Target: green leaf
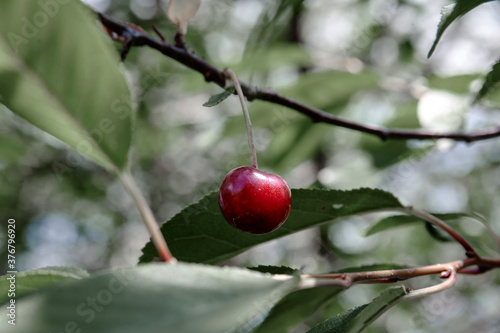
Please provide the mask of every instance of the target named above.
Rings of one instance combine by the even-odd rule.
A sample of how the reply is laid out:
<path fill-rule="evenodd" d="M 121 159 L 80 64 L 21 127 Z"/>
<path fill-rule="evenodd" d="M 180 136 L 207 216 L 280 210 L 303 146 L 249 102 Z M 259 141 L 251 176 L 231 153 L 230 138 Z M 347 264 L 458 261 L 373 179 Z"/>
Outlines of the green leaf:
<path fill-rule="evenodd" d="M 498 84 L 500 81 L 500 60 L 493 65 L 492 69 L 487 75 L 483 84 L 483 85 L 475 97 L 474 102 L 475 103 L 477 102 L 484 97 L 494 90 L 498 89 Z"/>
<path fill-rule="evenodd" d="M 290 215 L 285 223 L 278 229 L 270 233 L 262 235 L 251 235 L 235 229 L 226 222 L 221 213 L 218 204 L 217 193 L 211 193 L 200 201 L 185 208 L 178 214 L 162 225 L 161 230 L 175 257 L 182 261 L 216 264 L 228 259 L 259 244 L 291 234 L 301 230 L 343 217 L 351 215 L 376 211 L 381 209 L 402 208 L 401 203 L 390 193 L 377 189 L 364 188 L 349 191 L 310 189 L 292 189 L 292 207 Z M 143 253 L 139 262 L 150 262 L 158 255 L 153 245 L 150 241 L 143 249 Z"/>
<path fill-rule="evenodd" d="M 0 3 L 0 101 L 13 112 L 43 130 L 61 140 L 107 169 L 112 171 L 125 168 L 131 139 L 132 110 L 129 90 L 122 74 L 118 67 L 118 59 L 116 51 L 109 40 L 97 27 L 95 14 L 78 1 L 23 1 L 7 0 Z"/>
<path fill-rule="evenodd" d="M 88 277 L 89 275 L 86 271 L 75 267 L 46 267 L 42 268 L 32 270 L 20 272 L 15 275 L 15 295 L 17 299 L 22 295 L 26 294 L 51 285 L 56 284 L 62 281 L 70 279 L 80 279 Z M 6 280 L 11 277 L 11 274 L 7 274 L 0 277 L 0 303 L 2 303 L 9 299 L 8 292 L 12 280 Z"/>
<path fill-rule="evenodd" d="M 308 333 L 348 333 L 361 332 L 375 320 L 397 303 L 400 298 L 407 294 L 404 286 L 399 286 L 397 287 L 393 287 L 385 291 L 370 303 L 347 311 L 323 322 L 307 332 Z"/>
<path fill-rule="evenodd" d="M 264 321 L 253 333 L 287 333 L 289 330 L 302 322 L 312 314 L 320 309 L 343 290 L 339 288 L 320 288 L 318 289 L 312 289 L 300 290 L 287 295 L 272 309 Z"/>
<path fill-rule="evenodd" d="M 423 223 L 424 221 L 417 217 L 410 215 L 395 215 L 383 219 L 378 222 L 366 231 L 365 236 L 369 236 L 380 232 L 388 230 L 393 228 L 405 226 L 418 223 Z M 436 217 L 444 221 L 447 221 L 459 219 L 459 218 L 469 216 L 468 214 L 460 213 L 452 213 L 448 214 L 432 214 Z"/>
<path fill-rule="evenodd" d="M 235 88 L 234 86 L 224 90 L 222 93 L 211 96 L 207 102 L 202 105 L 206 107 L 211 107 L 217 105 L 223 101 L 235 92 Z"/>
<path fill-rule="evenodd" d="M 450 5 L 442 7 L 441 15 L 441 19 L 438 25 L 437 34 L 434 42 L 428 54 L 428 58 L 430 58 L 434 51 L 444 32 L 453 21 L 460 17 L 464 15 L 473 9 L 485 3 L 489 2 L 494 0 L 457 0 L 455 4 Z"/>
<path fill-rule="evenodd" d="M 47 332 L 76 331 L 80 328 L 83 332 L 106 333 L 168 332 L 183 333 L 201 332 L 208 333 L 218 333 L 238 330 L 243 327 L 255 325 L 255 320 L 260 320 L 275 303 L 296 286 L 298 278 L 280 281 L 269 275 L 238 268 L 220 267 L 186 264 L 150 264 L 134 267 L 114 270 L 97 274 L 85 279 L 65 282 L 46 289 L 42 292 L 19 299 L 16 303 L 16 312 L 20 315 L 15 326 L 9 325 L 5 319 L 0 322 L 0 331 L 4 333 L 15 332 Z"/>

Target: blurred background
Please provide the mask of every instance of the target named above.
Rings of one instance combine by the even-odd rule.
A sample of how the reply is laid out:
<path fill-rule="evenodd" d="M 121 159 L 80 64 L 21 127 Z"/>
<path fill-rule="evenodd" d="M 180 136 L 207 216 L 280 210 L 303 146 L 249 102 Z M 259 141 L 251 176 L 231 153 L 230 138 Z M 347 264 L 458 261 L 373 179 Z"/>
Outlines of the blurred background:
<path fill-rule="evenodd" d="M 185 40 L 190 50 L 221 68 L 230 66 L 244 82 L 273 89 L 312 106 L 352 120 L 395 128 L 423 128 L 436 131 L 476 131 L 500 124 L 500 91 L 471 107 L 472 99 L 492 65 L 500 58 L 500 4 L 494 1 L 481 6 L 453 24 L 445 33 L 431 60 L 426 56 L 434 40 L 442 6 L 452 2 L 439 0 L 328 0 L 203 0 L 199 11 L 192 20 Z M 471 238 L 489 256 L 499 256 L 494 242 L 480 219 L 500 235 L 500 138 L 468 144 L 444 140 L 382 142 L 377 137 L 323 124 L 315 124 L 297 112 L 259 101 L 249 103 L 261 170 L 280 174 L 292 188 L 321 188 L 344 189 L 375 187 L 391 191 L 404 203 L 436 213 L 464 212 L 477 214 L 477 219 L 464 218 L 451 224 Z M 52 265 L 78 266 L 90 270 L 135 265 L 149 236 L 131 199 L 112 175 L 0 106 L 0 210 L 3 222 L 12 217 L 17 221 L 17 269 L 24 270 Z M 249 164 L 246 134 L 238 100 L 233 96 L 211 109 L 201 105 L 222 89 L 204 82 L 203 76 L 148 48 L 134 48 L 122 65 L 137 105 L 135 141 L 130 165 L 158 220 L 164 222 L 190 204 L 217 189 L 226 173 L 237 166 Z M 363 233 L 383 216 L 374 214 L 349 218 L 265 244 L 227 262 L 232 266 L 287 265 L 313 274 L 376 263 L 422 265 L 461 259 L 464 251 L 454 243 L 438 242 L 420 225 L 415 224 L 368 237 Z M 367 332 L 497 332 L 500 325 L 500 277 L 497 271 L 477 277 L 460 277 L 455 288 L 434 296 L 399 305 L 379 319 Z M 117 19 L 137 24 L 153 34 L 152 23 L 171 41 L 177 28 L 164 17 L 165 0 L 84 0 L 90 6 Z M 312 317 L 311 323 L 372 300 L 384 287 L 360 286 L 342 293 Z M 424 287 L 437 281 L 425 278 L 404 283 L 413 288 Z M 0 253 L 6 258 L 5 227 L 0 232 Z M 292 332 L 307 331 L 307 322 Z M 0 266 L 5 271 L 5 259 Z"/>

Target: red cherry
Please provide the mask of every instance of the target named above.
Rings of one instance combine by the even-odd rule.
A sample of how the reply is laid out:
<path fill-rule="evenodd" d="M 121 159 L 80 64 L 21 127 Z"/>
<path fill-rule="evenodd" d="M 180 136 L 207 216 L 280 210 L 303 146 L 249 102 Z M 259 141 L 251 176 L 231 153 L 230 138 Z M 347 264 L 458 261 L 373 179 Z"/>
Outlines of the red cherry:
<path fill-rule="evenodd" d="M 229 172 L 224 179 L 220 188 L 219 195 L 219 205 L 222 213 L 226 220 L 235 228 L 248 233 L 257 234 L 263 234 L 273 231 L 283 224 L 290 212 L 291 206 L 291 192 L 287 184 L 280 176 L 266 173 L 252 167 L 239 167 Z"/>

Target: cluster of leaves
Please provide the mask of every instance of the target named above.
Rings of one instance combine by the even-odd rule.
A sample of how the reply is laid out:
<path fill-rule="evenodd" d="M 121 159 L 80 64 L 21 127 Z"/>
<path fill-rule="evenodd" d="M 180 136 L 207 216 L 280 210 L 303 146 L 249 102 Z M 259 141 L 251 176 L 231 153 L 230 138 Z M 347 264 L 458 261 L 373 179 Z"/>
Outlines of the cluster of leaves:
<path fill-rule="evenodd" d="M 152 243 L 145 245 L 139 266 L 90 274 L 80 269 L 48 267 L 17 274 L 16 306 L 20 315 L 32 319 L 19 321 L 17 327 L 10 326 L 5 320 L 0 323 L 1 332 L 71 330 L 81 329 L 97 332 L 171 331 L 176 332 L 220 332 L 229 331 L 284 332 L 303 321 L 338 295 L 339 289 L 294 291 L 299 281 L 295 273 L 288 271 L 289 280 L 278 280 L 268 273 L 284 272 L 275 268 L 260 268 L 258 272 L 242 268 L 209 266 L 221 263 L 257 245 L 347 216 L 401 208 L 401 203 L 391 194 L 377 189 L 363 189 L 348 191 L 310 189 L 293 191 L 293 208 L 287 223 L 274 233 L 260 236 L 242 234 L 229 227 L 220 214 L 214 193 L 187 207 L 163 225 L 162 231 L 174 255 L 184 263 L 173 265 L 153 264 L 156 253 Z M 93 12 L 76 1 L 54 7 L 56 11 L 42 28 L 29 21 L 34 30 L 32 35 L 25 32 L 32 27 L 19 26 L 19 17 L 34 18 L 45 13 L 37 3 L 27 5 L 21 1 L 9 0 L 0 4 L 0 101 L 13 112 L 39 128 L 59 139 L 116 176 L 127 170 L 134 115 L 129 89 L 117 63 L 116 51 L 96 25 Z M 293 96 L 299 94 L 310 99 L 303 100 L 330 112 L 340 111 L 358 90 L 368 90 L 377 86 L 378 76 L 369 70 L 356 74 L 332 72 L 307 74 L 301 77 L 301 85 L 289 87 L 285 93 Z M 316 153 L 327 129 L 319 128 L 301 117 L 287 124 L 295 130 L 285 138 L 275 137 L 269 148 L 273 153 L 266 162 L 284 170 L 300 163 Z M 310 332 L 359 332 L 406 294 L 405 287 L 389 288 L 371 302 L 334 317 L 312 328 Z M 459 1 L 444 11 L 433 50 L 447 27 L 457 18 L 487 1 Z M 370 233 L 382 231 L 392 226 L 416 222 L 411 218 L 395 216 L 384 220 L 371 229 Z M 494 67 L 476 98 L 481 98 L 494 88 L 500 77 L 498 65 Z M 257 126 L 266 126 L 270 117 L 258 103 L 252 112 Z M 301 63 L 308 55 L 291 46 L 289 63 Z M 315 87 L 327 81 L 334 90 L 330 95 L 319 94 Z M 7 279 L 3 276 L 0 281 L 0 302 L 6 303 Z M 64 45 L 64 49 L 49 53 L 44 49 L 47 44 Z M 214 106 L 230 95 L 230 90 L 208 102 Z M 271 67 L 277 56 L 270 51 L 268 61 L 262 63 Z M 390 155 L 382 164 L 387 165 L 396 159 Z M 225 131 L 235 130 L 229 120 Z M 98 79 L 88 73 L 100 73 Z"/>

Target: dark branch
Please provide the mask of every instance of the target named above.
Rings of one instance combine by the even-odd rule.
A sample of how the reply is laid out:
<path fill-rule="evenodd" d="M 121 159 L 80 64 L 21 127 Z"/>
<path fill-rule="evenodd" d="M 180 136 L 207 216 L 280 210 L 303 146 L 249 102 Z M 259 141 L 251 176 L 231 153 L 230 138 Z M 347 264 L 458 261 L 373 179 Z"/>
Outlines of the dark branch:
<path fill-rule="evenodd" d="M 438 133 L 422 130 L 413 131 L 390 129 L 381 126 L 364 124 L 344 119 L 302 103 L 298 101 L 281 95 L 272 90 L 262 89 L 241 83 L 243 92 L 249 101 L 257 99 L 284 106 L 297 111 L 309 117 L 312 121 L 326 123 L 378 136 L 383 140 L 392 139 L 440 139 L 445 138 L 457 141 L 471 142 L 500 137 L 500 126 L 474 133 Z M 133 28 L 102 13 L 98 13 L 99 18 L 104 26 L 124 38 L 116 39 L 124 44 L 124 55 L 131 46 L 147 46 L 154 49 L 196 71 L 202 74 L 207 82 L 213 82 L 225 89 L 226 81 L 223 71 L 217 68 L 205 60 L 188 51 L 185 47 L 175 46 L 165 41 L 160 41 L 143 32 Z M 179 44 L 178 39 L 175 44 Z"/>

